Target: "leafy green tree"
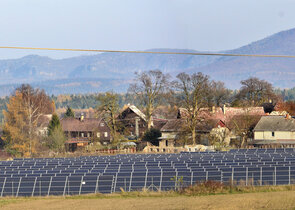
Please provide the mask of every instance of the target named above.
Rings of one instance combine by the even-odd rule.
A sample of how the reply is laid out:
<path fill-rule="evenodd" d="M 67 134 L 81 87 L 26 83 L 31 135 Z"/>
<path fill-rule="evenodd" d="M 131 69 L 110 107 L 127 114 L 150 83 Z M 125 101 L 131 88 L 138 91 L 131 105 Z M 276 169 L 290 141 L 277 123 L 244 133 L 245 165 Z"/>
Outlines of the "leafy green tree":
<path fill-rule="evenodd" d="M 70 118 L 70 117 L 74 118 L 75 116 L 75 114 L 72 109 L 68 106 L 66 112 L 64 116 L 66 118 Z"/>
<path fill-rule="evenodd" d="M 55 151 L 62 152 L 65 150 L 65 146 L 66 138 L 63 131 L 61 126 L 56 126 L 52 131 L 50 136 L 48 137 L 47 144 L 49 148 Z"/>
<path fill-rule="evenodd" d="M 143 141 L 147 141 L 151 143 L 156 146 L 159 146 L 159 139 L 157 138 L 161 137 L 161 133 L 159 129 L 153 128 L 151 128 L 147 130 L 144 134 L 144 135 L 142 139 Z"/>
<path fill-rule="evenodd" d="M 59 118 L 57 115 L 57 114 L 54 113 L 52 116 L 52 118 L 49 123 L 48 128 L 48 134 L 49 136 L 52 135 L 53 132 L 55 128 L 59 127 L 61 126 Z"/>

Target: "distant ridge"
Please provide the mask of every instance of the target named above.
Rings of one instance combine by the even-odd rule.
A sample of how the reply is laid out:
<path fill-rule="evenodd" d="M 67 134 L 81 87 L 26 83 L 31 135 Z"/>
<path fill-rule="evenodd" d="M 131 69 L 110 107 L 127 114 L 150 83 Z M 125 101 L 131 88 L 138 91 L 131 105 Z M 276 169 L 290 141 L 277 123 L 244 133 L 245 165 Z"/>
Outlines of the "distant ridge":
<path fill-rule="evenodd" d="M 159 69 L 174 76 L 183 71 L 191 73 L 200 71 L 211 76 L 214 79 L 224 81 L 227 87 L 232 88 L 239 88 L 239 84 L 240 80 L 246 79 L 250 76 L 255 76 L 270 81 L 275 87 L 286 88 L 290 88 L 295 86 L 295 59 L 289 58 L 264 58 L 242 57 L 199 56 L 189 55 L 136 54 L 112 53 L 102 53 L 97 55 L 81 56 L 63 59 L 52 59 L 48 57 L 33 55 L 26 56 L 18 59 L 14 59 L 0 60 L 0 87 L 6 87 L 0 91 L 0 96 L 5 95 L 9 92 L 8 89 L 12 89 L 19 84 L 24 83 L 30 83 L 40 87 L 44 87 L 48 92 L 61 93 L 67 92 L 74 93 L 80 90 L 83 92 L 101 91 L 112 89 L 112 82 L 124 84 L 118 89 L 125 92 L 135 72 L 154 69 Z M 286 30 L 236 49 L 225 51 L 220 51 L 220 53 L 252 54 L 264 54 L 295 55 L 295 29 Z M 146 51 L 190 52 L 200 52 L 195 50 L 183 49 L 150 49 Z M 68 86 L 69 81 L 73 81 L 78 86 Z M 95 81 L 103 85 L 88 85 L 91 84 L 96 84 Z M 79 89 L 78 82 L 81 86 Z"/>

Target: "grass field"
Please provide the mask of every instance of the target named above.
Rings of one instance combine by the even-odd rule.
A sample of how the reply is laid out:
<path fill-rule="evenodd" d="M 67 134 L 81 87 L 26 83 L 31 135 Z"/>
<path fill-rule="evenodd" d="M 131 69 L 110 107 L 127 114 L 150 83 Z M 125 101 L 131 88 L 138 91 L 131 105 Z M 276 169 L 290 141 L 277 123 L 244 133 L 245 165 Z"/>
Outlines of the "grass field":
<path fill-rule="evenodd" d="M 277 192 L 264 192 L 218 195 L 191 196 L 179 195 L 172 193 L 167 193 L 163 194 L 159 193 L 153 193 L 146 195 L 137 195 L 133 194 L 129 195 L 115 195 L 103 196 L 99 195 L 64 197 L 27 198 L 6 198 L 0 199 L 0 208 L 2 209 L 17 210 L 19 209 L 23 210 L 30 209 L 34 210 L 41 209 L 53 209 L 57 210 L 66 209 L 74 210 L 89 209 L 126 209 L 130 210 L 137 209 L 143 210 L 148 209 L 165 209 L 169 210 L 178 209 L 248 209 L 295 209 L 295 191 L 279 191 Z"/>

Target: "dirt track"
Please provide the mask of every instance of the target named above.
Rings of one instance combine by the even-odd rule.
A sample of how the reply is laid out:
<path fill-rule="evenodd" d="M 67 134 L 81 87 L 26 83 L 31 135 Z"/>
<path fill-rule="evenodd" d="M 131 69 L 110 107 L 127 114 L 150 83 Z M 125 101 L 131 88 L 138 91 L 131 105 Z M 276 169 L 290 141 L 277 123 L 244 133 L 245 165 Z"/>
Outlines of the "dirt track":
<path fill-rule="evenodd" d="M 290 191 L 288 192 L 253 193 L 243 194 L 217 195 L 208 196 L 188 197 L 183 196 L 173 197 L 150 197 L 128 198 L 121 198 L 117 197 L 113 198 L 95 198 L 88 199 L 84 198 L 80 199 L 58 198 L 16 199 L 8 200 L 2 203 L 1 209 L 6 209 L 15 210 L 19 209 L 23 210 L 28 209 L 53 209 L 57 210 L 62 209 L 78 210 L 85 209 L 127 209 L 129 210 L 138 209 L 142 210 L 147 209 L 170 209 L 168 210 L 175 209 L 293 209 L 295 206 L 295 192 Z"/>

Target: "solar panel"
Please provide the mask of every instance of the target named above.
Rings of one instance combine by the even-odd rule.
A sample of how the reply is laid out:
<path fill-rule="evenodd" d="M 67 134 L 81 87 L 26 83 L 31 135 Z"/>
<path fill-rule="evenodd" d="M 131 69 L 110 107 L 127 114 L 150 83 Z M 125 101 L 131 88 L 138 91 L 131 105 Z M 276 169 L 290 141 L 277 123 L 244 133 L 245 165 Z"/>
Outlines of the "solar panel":
<path fill-rule="evenodd" d="M 49 188 L 49 195 L 64 195 L 65 193 L 65 189 L 67 182 L 68 177 L 64 176 L 59 176 L 61 177 L 52 177 Z"/>

